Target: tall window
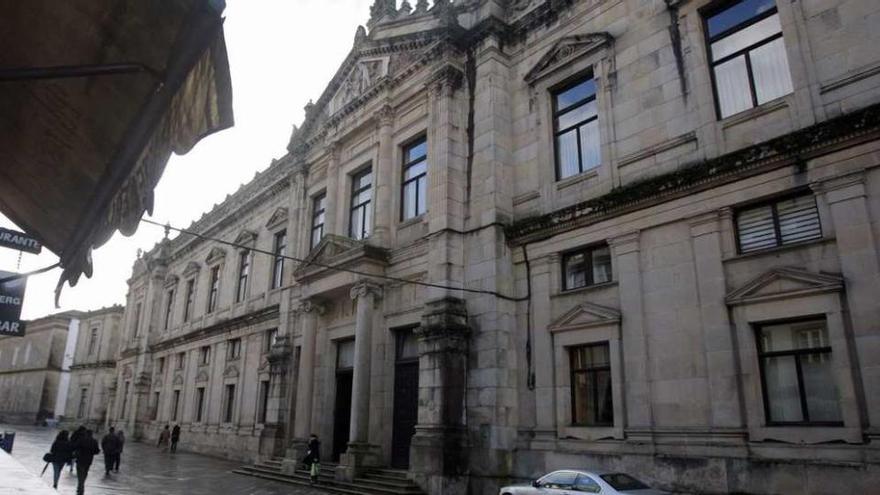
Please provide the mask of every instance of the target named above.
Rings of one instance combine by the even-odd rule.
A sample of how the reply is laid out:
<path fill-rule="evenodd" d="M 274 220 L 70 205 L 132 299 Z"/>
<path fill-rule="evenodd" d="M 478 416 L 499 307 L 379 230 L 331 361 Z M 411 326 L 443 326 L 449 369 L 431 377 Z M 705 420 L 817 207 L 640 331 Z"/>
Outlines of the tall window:
<path fill-rule="evenodd" d="M 194 417 L 194 421 L 198 423 L 202 422 L 205 404 L 205 387 L 198 387 L 196 390 L 196 405 Z"/>
<path fill-rule="evenodd" d="M 124 388 L 122 404 L 120 410 L 120 418 L 127 418 L 127 408 L 129 396 L 130 388 L 130 381 L 125 381 Z"/>
<path fill-rule="evenodd" d="M 88 350 L 88 355 L 94 355 L 97 350 L 98 344 L 98 328 L 91 328 L 89 337 Z"/>
<path fill-rule="evenodd" d="M 352 177 L 351 209 L 350 214 L 350 237 L 357 239 L 364 239 L 369 236 L 371 229 L 371 225 L 372 209 L 371 205 L 372 193 L 372 173 L 370 167 Z"/>
<path fill-rule="evenodd" d="M 159 391 L 155 391 L 153 395 L 152 418 L 154 421 L 159 419 L 159 411 L 160 399 L 161 395 Z"/>
<path fill-rule="evenodd" d="M 325 212 L 326 206 L 326 193 L 321 193 L 313 198 L 312 211 L 311 238 L 311 247 L 313 248 L 319 244 L 324 235 Z"/>
<path fill-rule="evenodd" d="M 736 217 L 737 231 L 737 239 L 740 252 L 745 253 L 821 238 L 822 234 L 815 198 L 811 195 L 804 195 L 744 209 L 738 212 Z"/>
<path fill-rule="evenodd" d="M 210 363 L 211 350 L 211 346 L 202 346 L 200 349 L 199 360 L 200 365 L 206 365 Z"/>
<path fill-rule="evenodd" d="M 165 368 L 165 357 L 159 357 L 156 362 L 157 373 L 163 373 Z"/>
<path fill-rule="evenodd" d="M 558 180 L 573 176 L 597 167 L 601 161 L 595 81 L 591 76 L 553 93 L 553 110 L 557 176 Z"/>
<path fill-rule="evenodd" d="M 403 180 L 402 187 L 402 219 L 407 220 L 426 213 L 427 185 L 426 181 L 427 167 L 427 147 L 426 138 L 422 137 L 404 148 Z"/>
<path fill-rule="evenodd" d="M 563 290 L 570 290 L 611 281 L 612 276 L 610 251 L 606 243 L 567 253 L 563 257 Z"/>
<path fill-rule="evenodd" d="M 258 423 L 264 424 L 266 423 L 269 394 L 269 388 L 270 382 L 267 380 L 261 380 L 260 383 L 259 395 L 258 414 Z"/>
<path fill-rule="evenodd" d="M 184 322 L 188 322 L 190 320 L 194 296 L 195 284 L 195 279 L 189 279 L 186 284 L 185 301 L 183 320 Z"/>
<path fill-rule="evenodd" d="M 135 307 L 134 324 L 134 337 L 138 337 L 140 333 L 141 315 L 142 307 L 142 303 L 138 302 Z"/>
<path fill-rule="evenodd" d="M 283 230 L 275 234 L 274 239 L 274 246 L 273 251 L 275 255 L 273 266 L 271 288 L 273 289 L 280 288 L 283 283 L 283 279 L 284 265 L 286 252 L 287 238 L 286 230 Z"/>
<path fill-rule="evenodd" d="M 766 325 L 759 327 L 757 332 L 762 383 L 765 401 L 766 420 L 770 424 L 840 425 L 842 421 L 837 390 L 834 378 L 831 349 L 825 320 L 804 321 Z"/>
<path fill-rule="evenodd" d="M 172 409 L 172 421 L 177 421 L 178 417 L 180 401 L 180 396 L 181 390 L 174 390 L 173 394 Z"/>
<path fill-rule="evenodd" d="M 274 328 L 266 331 L 264 339 L 264 353 L 269 353 L 276 341 L 278 333 L 278 328 Z"/>
<path fill-rule="evenodd" d="M 250 266 L 250 252 L 246 250 L 240 253 L 239 263 L 238 282 L 236 296 L 236 302 L 240 302 L 244 300 L 246 296 Z"/>
<path fill-rule="evenodd" d="M 88 397 L 88 388 L 81 388 L 81 394 L 77 414 L 77 418 L 83 418 L 86 416 L 86 412 Z"/>
<path fill-rule="evenodd" d="M 242 342 L 240 338 L 235 338 L 227 341 L 227 360 L 234 360 L 239 358 L 241 353 L 241 344 Z"/>
<path fill-rule="evenodd" d="M 576 425 L 609 426 L 613 424 L 613 417 L 611 377 L 608 343 L 600 343 L 570 348 L 571 370 L 572 423 Z"/>
<path fill-rule="evenodd" d="M 235 398 L 235 384 L 227 384 L 225 387 L 224 412 L 224 423 L 230 423 L 233 421 L 233 417 Z"/>
<path fill-rule="evenodd" d="M 176 356 L 177 361 L 176 362 L 176 369 L 180 370 L 184 369 L 185 365 L 185 352 L 179 352 Z"/>
<path fill-rule="evenodd" d="M 719 116 L 724 118 L 793 92 L 792 84 L 778 12 L 774 0 L 740 0 L 726 3 L 706 14 L 706 27 Z"/>
<path fill-rule="evenodd" d="M 174 289 L 168 289 L 166 296 L 165 308 L 164 321 L 163 326 L 164 330 L 168 330 L 170 326 L 171 319 L 175 293 Z"/>
<path fill-rule="evenodd" d="M 219 291 L 220 268 L 219 265 L 211 268 L 209 291 L 207 305 L 207 313 L 213 312 L 216 308 Z"/>

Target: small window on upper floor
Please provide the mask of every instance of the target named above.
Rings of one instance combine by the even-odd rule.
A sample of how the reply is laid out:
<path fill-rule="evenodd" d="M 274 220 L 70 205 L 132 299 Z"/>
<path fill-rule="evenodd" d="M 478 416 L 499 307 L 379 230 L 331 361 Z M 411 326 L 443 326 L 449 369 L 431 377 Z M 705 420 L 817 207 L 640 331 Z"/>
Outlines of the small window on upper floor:
<path fill-rule="evenodd" d="M 185 352 L 179 352 L 176 356 L 176 370 L 180 370 L 184 369 L 185 365 L 186 356 Z"/>
<path fill-rule="evenodd" d="M 590 76 L 553 92 L 553 115 L 556 169 L 557 181 L 597 168 L 601 160 L 595 80 Z"/>
<path fill-rule="evenodd" d="M 737 240 L 740 253 L 747 253 L 822 238 L 822 232 L 815 198 L 811 195 L 801 195 L 742 209 L 736 215 Z"/>
<path fill-rule="evenodd" d="M 612 275 L 610 250 L 607 244 L 592 246 L 567 253 L 563 255 L 563 290 L 570 290 L 611 281 Z"/>
<path fill-rule="evenodd" d="M 740 0 L 724 3 L 705 13 L 706 33 L 708 38 L 709 52 L 719 117 L 724 118 L 760 105 L 790 93 L 793 89 L 779 15 L 774 0 Z"/>
<path fill-rule="evenodd" d="M 99 331 L 97 327 L 90 329 L 90 334 L 88 344 L 88 356 L 94 355 L 97 350 L 98 344 L 98 333 Z"/>
<path fill-rule="evenodd" d="M 235 338 L 227 341 L 227 360 L 235 360 L 239 358 L 241 353 L 241 346 L 242 342 L 240 338 Z"/>

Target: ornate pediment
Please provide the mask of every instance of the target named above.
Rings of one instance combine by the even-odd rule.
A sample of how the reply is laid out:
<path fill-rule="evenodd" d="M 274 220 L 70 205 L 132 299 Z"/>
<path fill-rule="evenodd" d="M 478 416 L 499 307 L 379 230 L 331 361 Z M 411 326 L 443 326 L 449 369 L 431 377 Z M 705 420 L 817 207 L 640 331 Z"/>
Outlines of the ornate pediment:
<path fill-rule="evenodd" d="M 526 75 L 524 79 L 527 83 L 531 84 L 557 69 L 568 64 L 573 60 L 609 46 L 613 43 L 613 38 L 610 34 L 603 32 L 565 37 L 557 42 Z"/>
<path fill-rule="evenodd" d="M 621 315 L 618 310 L 611 308 L 587 302 L 583 302 L 565 313 L 560 317 L 548 326 L 548 330 L 552 332 L 581 329 L 606 325 L 616 325 L 620 323 Z"/>
<path fill-rule="evenodd" d="M 285 223 L 288 217 L 288 209 L 284 207 L 278 207 L 273 213 L 266 223 L 265 226 L 270 229 Z"/>
<path fill-rule="evenodd" d="M 729 293 L 725 299 L 728 305 L 735 305 L 823 293 L 840 291 L 844 290 L 844 281 L 842 277 L 833 274 L 810 272 L 801 268 L 793 267 L 782 267 L 772 269 L 753 279 L 741 287 Z"/>
<path fill-rule="evenodd" d="M 225 249 L 218 247 L 213 247 L 210 251 L 209 255 L 206 257 L 205 262 L 210 265 L 212 265 L 221 262 L 225 259 L 227 252 Z"/>
<path fill-rule="evenodd" d="M 257 238 L 257 233 L 247 229 L 243 229 L 238 235 L 233 242 L 238 245 L 241 245 L 249 247 L 253 247 L 254 244 Z"/>
<path fill-rule="evenodd" d="M 196 383 L 201 383 L 206 382 L 209 380 L 209 376 L 207 372 L 203 370 L 197 374 L 197 375 L 195 379 Z"/>
<path fill-rule="evenodd" d="M 195 274 L 199 272 L 202 266 L 197 262 L 191 261 L 187 264 L 183 274 L 188 277 Z"/>
<path fill-rule="evenodd" d="M 184 380 L 182 375 L 180 374 L 176 374 L 173 379 L 172 384 L 175 385 L 183 385 Z"/>
<path fill-rule="evenodd" d="M 262 374 L 263 373 L 269 373 L 270 369 L 270 363 L 268 357 L 263 357 L 265 358 L 262 358 L 259 366 L 258 367 L 258 373 Z"/>
<path fill-rule="evenodd" d="M 169 274 L 165 277 L 164 284 L 166 287 L 170 287 L 174 286 L 179 282 L 179 278 L 177 275 L 173 274 Z"/>
<path fill-rule="evenodd" d="M 336 92 L 329 102 L 328 111 L 330 115 L 365 93 L 383 78 L 389 74 L 391 56 L 381 56 L 377 57 L 365 57 L 357 60 L 349 70 Z"/>
<path fill-rule="evenodd" d="M 387 262 L 388 255 L 385 249 L 370 245 L 365 242 L 332 234 L 327 234 L 305 259 L 296 270 L 294 274 L 297 278 L 307 277 L 328 269 L 327 267 L 362 261 L 378 263 L 384 266 Z"/>
<path fill-rule="evenodd" d="M 240 373 L 238 367 L 234 365 L 228 365 L 223 374 L 224 378 L 233 378 L 238 377 Z"/>

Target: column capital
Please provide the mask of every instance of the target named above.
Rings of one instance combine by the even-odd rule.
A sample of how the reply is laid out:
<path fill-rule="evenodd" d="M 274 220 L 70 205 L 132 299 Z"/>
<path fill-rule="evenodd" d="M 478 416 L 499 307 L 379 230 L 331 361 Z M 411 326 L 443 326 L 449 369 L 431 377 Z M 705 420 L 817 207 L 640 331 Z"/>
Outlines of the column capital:
<path fill-rule="evenodd" d="M 432 74 L 426 84 L 429 95 L 433 97 L 444 96 L 450 96 L 461 86 L 464 79 L 464 72 L 456 66 L 446 63 Z"/>
<path fill-rule="evenodd" d="M 382 298 L 382 286 L 371 281 L 367 280 L 361 280 L 353 285 L 350 290 L 350 296 L 352 300 L 356 300 L 361 297 L 371 295 L 375 298 Z"/>
<path fill-rule="evenodd" d="M 395 117 L 395 112 L 394 108 L 390 105 L 386 104 L 381 107 L 374 115 L 379 126 L 381 127 L 388 126 L 392 125 Z"/>
<path fill-rule="evenodd" d="M 719 209 L 699 214 L 688 219 L 692 237 L 697 237 L 708 234 L 715 233 L 720 231 L 720 221 L 721 217 Z"/>
<path fill-rule="evenodd" d="M 331 165 L 335 165 L 339 163 L 342 149 L 342 145 L 340 141 L 336 139 L 327 142 L 326 146 L 326 150 L 329 156 L 331 161 Z"/>
<path fill-rule="evenodd" d="M 865 197 L 867 194 L 865 189 L 866 179 L 864 170 L 860 170 L 855 172 L 821 181 L 812 182 L 810 185 L 811 190 L 817 194 L 824 194 L 829 204 L 833 204 L 839 202 L 858 197 Z"/>
<path fill-rule="evenodd" d="M 322 315 L 326 312 L 327 306 L 323 301 L 313 297 L 300 300 L 298 305 L 294 311 L 301 314 L 309 314 L 313 313 L 317 315 Z"/>

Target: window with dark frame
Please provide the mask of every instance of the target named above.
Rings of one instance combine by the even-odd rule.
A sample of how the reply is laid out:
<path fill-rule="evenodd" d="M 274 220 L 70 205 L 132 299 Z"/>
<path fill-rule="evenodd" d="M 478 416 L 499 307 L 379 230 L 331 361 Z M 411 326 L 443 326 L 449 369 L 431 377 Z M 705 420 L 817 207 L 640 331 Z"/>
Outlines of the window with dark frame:
<path fill-rule="evenodd" d="M 227 341 L 227 360 L 234 360 L 240 357 L 241 350 L 241 346 L 242 342 L 240 338 L 235 338 Z"/>
<path fill-rule="evenodd" d="M 325 214 L 326 206 L 326 193 L 323 192 L 313 198 L 312 205 L 311 243 L 310 246 L 312 248 L 316 247 L 320 242 L 324 235 Z"/>
<path fill-rule="evenodd" d="M 608 342 L 570 347 L 572 421 L 572 425 L 597 426 L 611 426 L 613 422 L 613 411 L 611 381 L 611 371 L 609 346 Z"/>
<path fill-rule="evenodd" d="M 181 390 L 173 390 L 172 413 L 172 420 L 177 422 L 179 412 L 180 398 Z"/>
<path fill-rule="evenodd" d="M 262 424 L 266 424 L 268 404 L 269 394 L 270 390 L 269 389 L 270 384 L 269 380 L 261 380 L 260 382 L 258 419 L 258 423 Z"/>
<path fill-rule="evenodd" d="M 87 405 L 88 399 L 88 388 L 82 388 L 81 393 L 79 405 L 78 407 L 77 418 L 84 418 L 86 414 Z"/>
<path fill-rule="evenodd" d="M 196 401 L 195 416 L 194 421 L 197 423 L 201 423 L 203 419 L 204 410 L 205 404 L 205 387 L 197 387 L 196 392 Z"/>
<path fill-rule="evenodd" d="M 170 326 L 175 293 L 174 289 L 169 289 L 166 294 L 165 311 L 164 315 L 163 328 L 164 330 L 168 330 Z"/>
<path fill-rule="evenodd" d="M 207 313 L 213 312 L 216 308 L 219 292 L 220 270 L 220 266 L 211 267 L 209 292 L 208 296 Z"/>
<path fill-rule="evenodd" d="M 202 346 L 200 349 L 199 360 L 200 365 L 206 365 L 210 363 L 211 347 L 209 346 Z"/>
<path fill-rule="evenodd" d="M 235 400 L 235 384 L 227 384 L 225 387 L 224 416 L 224 423 L 230 423 L 233 421 L 233 417 Z"/>
<path fill-rule="evenodd" d="M 159 391 L 155 391 L 154 394 L 152 412 L 152 418 L 154 421 L 159 419 L 159 408 L 161 395 Z"/>
<path fill-rule="evenodd" d="M 403 168 L 401 198 L 401 219 L 406 220 L 414 218 L 424 214 L 427 208 L 427 184 L 426 180 L 427 172 L 427 144 L 426 137 L 421 137 L 403 148 Z"/>
<path fill-rule="evenodd" d="M 241 302 L 246 298 L 250 266 L 250 250 L 245 250 L 240 253 L 239 260 L 238 281 L 236 295 L 236 302 Z"/>
<path fill-rule="evenodd" d="M 717 5 L 703 13 L 712 75 L 719 117 L 724 118 L 760 105 L 790 93 L 793 89 L 779 15 L 774 0 L 737 0 Z"/>
<path fill-rule="evenodd" d="M 271 289 L 276 289 L 281 287 L 283 283 L 284 266 L 287 243 L 287 235 L 286 230 L 281 230 L 274 235 L 273 250 L 275 256 L 273 264 Z"/>
<path fill-rule="evenodd" d="M 134 337 L 138 337 L 140 335 L 141 317 L 142 305 L 139 301 L 135 306 L 134 325 Z"/>
<path fill-rule="evenodd" d="M 765 407 L 765 417 L 768 425 L 842 426 L 842 421 L 832 359 L 832 352 L 825 319 L 816 319 L 766 324 L 756 326 L 762 387 Z"/>
<path fill-rule="evenodd" d="M 266 331 L 264 339 L 264 353 L 270 353 L 276 341 L 278 333 L 278 328 L 273 328 Z"/>
<path fill-rule="evenodd" d="M 814 195 L 807 194 L 776 200 L 772 202 L 744 208 L 736 213 L 737 241 L 740 254 L 778 247 L 822 238 L 821 226 Z"/>
<path fill-rule="evenodd" d="M 592 75 L 552 92 L 556 174 L 558 181 L 596 168 L 601 163 L 601 158 L 596 95 L 596 85 Z"/>
<path fill-rule="evenodd" d="M 163 373 L 165 368 L 165 357 L 159 357 L 157 360 L 157 373 Z"/>
<path fill-rule="evenodd" d="M 607 244 L 600 244 L 586 247 L 578 250 L 565 253 L 562 260 L 563 274 L 563 290 L 570 290 L 608 282 L 612 279 L 611 259 L 610 250 Z"/>
<path fill-rule="evenodd" d="M 371 202 L 372 198 L 372 168 L 368 168 L 352 176 L 350 219 L 350 226 L 349 233 L 351 238 L 361 240 L 367 238 L 370 234 L 371 230 L 372 210 Z"/>
<path fill-rule="evenodd" d="M 191 317 L 192 307 L 194 300 L 195 279 L 189 279 L 186 284 L 185 301 L 183 320 L 184 322 L 188 322 Z"/>
<path fill-rule="evenodd" d="M 185 359 L 186 357 L 185 352 L 178 352 L 177 355 L 176 370 L 180 370 L 184 369 L 185 365 Z"/>

